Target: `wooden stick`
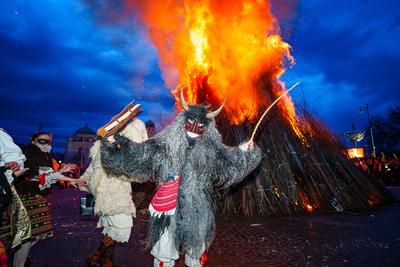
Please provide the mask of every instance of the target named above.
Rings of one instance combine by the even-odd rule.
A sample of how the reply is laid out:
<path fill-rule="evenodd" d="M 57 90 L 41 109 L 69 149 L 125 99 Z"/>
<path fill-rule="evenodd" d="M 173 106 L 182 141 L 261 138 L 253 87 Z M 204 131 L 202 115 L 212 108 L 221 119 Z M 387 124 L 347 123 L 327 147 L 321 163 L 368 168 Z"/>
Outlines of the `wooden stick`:
<path fill-rule="evenodd" d="M 111 135 L 117 132 L 122 128 L 126 125 L 125 124 L 136 116 L 141 112 L 141 106 L 140 104 L 134 105 L 134 102 L 132 102 L 126 106 L 120 113 L 115 116 L 105 125 L 97 130 L 97 135 L 103 137 Z"/>
<path fill-rule="evenodd" d="M 253 141 L 257 130 L 260 124 L 266 115 L 271 109 L 281 98 L 287 94 L 299 84 L 300 84 L 301 81 L 298 81 L 293 85 L 285 92 L 276 99 L 267 109 L 260 118 L 254 129 L 250 139 L 249 141 Z"/>

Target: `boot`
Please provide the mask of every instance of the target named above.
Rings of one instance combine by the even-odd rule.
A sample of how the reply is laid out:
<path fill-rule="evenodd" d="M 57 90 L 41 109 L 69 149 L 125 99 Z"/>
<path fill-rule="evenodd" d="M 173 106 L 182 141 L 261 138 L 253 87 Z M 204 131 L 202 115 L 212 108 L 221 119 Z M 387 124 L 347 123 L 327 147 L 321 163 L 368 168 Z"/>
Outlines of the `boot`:
<path fill-rule="evenodd" d="M 86 266 L 89 267 L 100 267 L 100 259 L 104 249 L 101 242 L 101 244 L 99 246 L 87 260 L 87 262 Z"/>
<path fill-rule="evenodd" d="M 110 237 L 106 235 L 104 239 L 103 239 L 105 247 L 104 251 L 101 258 L 101 266 L 104 267 L 113 267 L 115 266 L 113 263 L 114 249 L 117 242 Z"/>
<path fill-rule="evenodd" d="M 99 267 L 103 266 L 103 261 L 104 255 L 106 251 L 108 246 L 114 242 L 114 246 L 116 241 L 112 240 L 107 234 L 102 240 L 100 244 L 96 250 L 94 252 L 88 259 L 87 262 L 87 267 Z"/>

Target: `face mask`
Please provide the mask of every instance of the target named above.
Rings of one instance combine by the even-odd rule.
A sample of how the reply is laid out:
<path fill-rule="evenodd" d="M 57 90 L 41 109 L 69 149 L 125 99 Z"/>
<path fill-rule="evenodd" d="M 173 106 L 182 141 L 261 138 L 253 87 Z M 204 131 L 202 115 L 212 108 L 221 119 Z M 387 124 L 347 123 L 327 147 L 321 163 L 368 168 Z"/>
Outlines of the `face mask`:
<path fill-rule="evenodd" d="M 52 147 L 50 146 L 52 145 L 46 144 L 36 144 L 40 149 L 42 152 L 46 153 L 50 153 Z"/>
<path fill-rule="evenodd" d="M 188 134 L 192 133 L 198 136 L 202 135 L 204 132 L 204 125 L 197 121 L 198 120 L 193 120 L 189 119 L 185 122 L 185 129 Z"/>

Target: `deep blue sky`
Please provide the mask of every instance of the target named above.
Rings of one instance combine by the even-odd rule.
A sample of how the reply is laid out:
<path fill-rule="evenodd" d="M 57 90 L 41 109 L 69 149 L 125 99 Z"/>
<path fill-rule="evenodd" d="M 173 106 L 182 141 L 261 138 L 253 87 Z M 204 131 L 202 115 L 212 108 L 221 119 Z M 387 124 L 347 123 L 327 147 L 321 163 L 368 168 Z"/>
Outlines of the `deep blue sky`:
<path fill-rule="evenodd" d="M 133 19 L 123 24 L 101 23 L 96 12 L 103 7 L 104 1 L 58 1 L 1 1 L 0 14 L 0 127 L 4 128 L 20 143 L 27 143 L 29 135 L 38 129 L 39 124 L 46 130 L 54 134 L 54 148 L 62 151 L 66 139 L 87 122 L 94 130 L 103 124 L 133 98 L 143 104 L 144 111 L 140 117 L 145 120 L 149 118 L 158 123 L 172 116 L 174 102 L 162 80 L 156 50 L 147 39 L 141 26 Z M 334 1 L 303 0 L 296 5 L 291 18 L 282 21 L 283 33 L 287 41 L 292 45 L 296 63 L 283 78 L 288 84 L 301 79 L 303 85 L 292 94 L 298 105 L 306 105 L 319 116 L 337 133 L 350 129 L 353 121 L 359 129 L 366 123 L 366 115 L 358 112 L 358 107 L 368 102 L 372 114 L 384 113 L 387 108 L 400 104 L 400 73 L 399 69 L 400 57 L 400 4 L 394 0 L 369 1 L 363 0 Z M 279 18 L 281 7 L 274 6 L 274 11 Z"/>

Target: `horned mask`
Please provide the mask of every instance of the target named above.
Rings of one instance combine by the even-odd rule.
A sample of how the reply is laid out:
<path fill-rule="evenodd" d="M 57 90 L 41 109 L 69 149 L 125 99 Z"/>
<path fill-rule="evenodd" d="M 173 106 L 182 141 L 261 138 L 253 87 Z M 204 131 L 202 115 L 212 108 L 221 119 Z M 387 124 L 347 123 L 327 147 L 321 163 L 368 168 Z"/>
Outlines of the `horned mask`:
<path fill-rule="evenodd" d="M 183 95 L 183 91 L 181 91 L 180 100 L 186 116 L 185 128 L 187 135 L 191 138 L 198 138 L 204 133 L 204 129 L 212 119 L 216 117 L 222 110 L 224 105 L 225 105 L 226 99 L 218 109 L 214 111 L 209 111 L 210 105 L 206 104 L 200 105 L 188 105 L 185 100 Z"/>

